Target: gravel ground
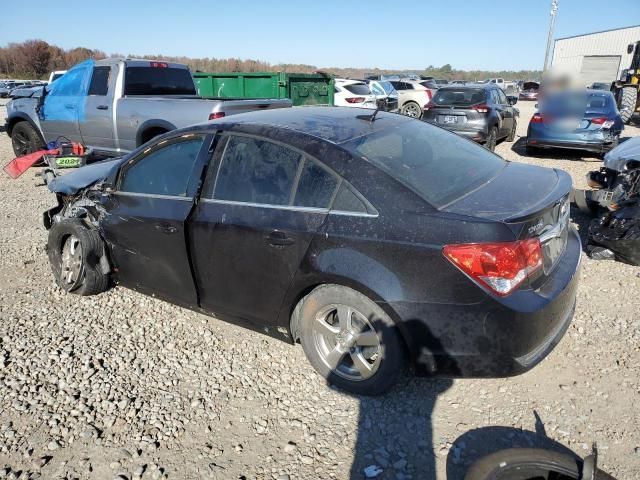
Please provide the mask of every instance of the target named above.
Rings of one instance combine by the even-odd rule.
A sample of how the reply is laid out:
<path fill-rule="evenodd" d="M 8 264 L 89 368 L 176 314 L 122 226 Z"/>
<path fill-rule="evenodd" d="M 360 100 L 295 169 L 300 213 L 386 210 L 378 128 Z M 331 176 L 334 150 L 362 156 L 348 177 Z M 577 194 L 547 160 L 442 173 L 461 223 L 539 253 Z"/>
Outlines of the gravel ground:
<path fill-rule="evenodd" d="M 621 479 L 640 478 L 640 268 L 584 258 L 575 320 L 561 343 L 547 359 L 529 373 L 511 379 L 450 381 L 409 378 L 387 396 L 375 399 L 353 397 L 330 388 L 309 366 L 301 349 L 122 288 L 88 299 L 62 293 L 53 283 L 44 249 L 46 233 L 41 223 L 41 212 L 54 204 L 54 197 L 39 182 L 34 168 L 16 182 L 0 173 L 0 195 L 4 201 L 0 214 L 0 478 L 194 479 L 198 478 L 251 479 L 365 478 L 365 471 L 386 479 L 460 478 L 469 463 L 484 453 L 509 446 L 564 445 L 582 456 L 588 454 L 593 441 L 599 445 L 601 467 Z M 498 153 L 511 160 L 568 170 L 577 186 L 583 186 L 586 172 L 599 166 L 598 159 L 558 154 L 550 158 L 527 158 L 520 142 L 499 144 Z M 12 158 L 9 138 L 0 133 L 0 160 L 3 165 Z M 524 136 L 533 105 L 524 103 L 518 132 Z M 574 220 L 583 233 L 588 219 L 576 213 Z M 627 128 L 623 136 L 640 135 L 640 128 Z"/>

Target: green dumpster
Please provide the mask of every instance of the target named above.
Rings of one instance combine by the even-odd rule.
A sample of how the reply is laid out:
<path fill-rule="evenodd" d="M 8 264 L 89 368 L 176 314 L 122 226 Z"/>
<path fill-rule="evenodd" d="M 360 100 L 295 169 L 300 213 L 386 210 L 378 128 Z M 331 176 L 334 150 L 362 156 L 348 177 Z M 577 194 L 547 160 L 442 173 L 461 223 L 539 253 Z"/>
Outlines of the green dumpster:
<path fill-rule="evenodd" d="M 309 74 L 278 72 L 226 73 L 209 73 L 195 72 L 193 77 L 199 92 L 200 96 L 214 98 L 288 98 L 292 100 L 294 106 L 305 105 L 334 105 L 334 81 L 332 77 L 320 74 Z"/>

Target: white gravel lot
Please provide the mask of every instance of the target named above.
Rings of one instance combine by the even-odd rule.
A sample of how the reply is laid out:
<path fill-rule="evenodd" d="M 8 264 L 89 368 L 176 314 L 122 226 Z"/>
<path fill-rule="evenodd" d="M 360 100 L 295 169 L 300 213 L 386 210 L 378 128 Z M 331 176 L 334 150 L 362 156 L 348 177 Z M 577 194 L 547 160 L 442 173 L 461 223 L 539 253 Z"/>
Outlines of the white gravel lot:
<path fill-rule="evenodd" d="M 558 443 L 584 456 L 594 441 L 599 445 L 601 467 L 620 479 L 640 478 L 640 268 L 612 262 L 595 262 L 584 256 L 575 320 L 563 340 L 547 359 L 527 374 L 509 379 L 452 381 L 408 378 L 390 394 L 377 399 L 353 397 L 330 388 L 309 366 L 301 349 L 122 288 L 88 299 L 62 293 L 53 283 L 44 249 L 46 234 L 40 214 L 55 203 L 53 195 L 39 184 L 34 168 L 15 181 L 0 173 L 0 442 L 0 478 L 259 479 L 364 478 L 364 467 L 378 466 L 384 479 L 459 479 L 470 462 L 486 452 L 507 447 Z M 576 185 L 583 186 L 585 173 L 599 166 L 598 159 L 558 153 L 551 158 L 527 158 L 517 142 L 498 145 L 498 153 L 511 160 L 564 169 L 571 174 Z M 0 132 L 0 161 L 3 165 L 13 157 L 9 138 Z M 533 105 L 524 102 L 518 132 L 524 136 Z M 589 219 L 579 214 L 572 215 L 583 233 Z M 628 127 L 622 136 L 640 135 L 640 129 Z M 4 101 L 0 101 L 0 122 L 4 117 Z"/>

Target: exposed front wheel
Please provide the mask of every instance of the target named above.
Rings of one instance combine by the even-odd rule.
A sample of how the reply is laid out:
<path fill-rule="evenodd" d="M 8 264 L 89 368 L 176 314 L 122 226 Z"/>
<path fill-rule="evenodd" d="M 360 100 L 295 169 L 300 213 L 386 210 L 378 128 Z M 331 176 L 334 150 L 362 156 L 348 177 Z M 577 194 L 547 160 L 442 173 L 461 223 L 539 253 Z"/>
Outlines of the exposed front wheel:
<path fill-rule="evenodd" d="M 407 116 L 414 118 L 421 118 L 422 114 L 422 110 L 419 104 L 415 102 L 408 102 L 401 108 L 401 113 Z"/>
<path fill-rule="evenodd" d="M 56 282 L 60 288 L 68 292 L 84 296 L 97 294 L 107 290 L 109 283 L 109 275 L 102 272 L 100 265 L 100 258 L 104 255 L 102 239 L 96 231 L 88 228 L 78 219 L 68 219 L 56 223 L 50 228 L 47 246 L 47 250 L 50 263 Z"/>
<path fill-rule="evenodd" d="M 393 322 L 380 307 L 363 295 L 349 288 L 336 285 L 320 286 L 305 298 L 300 311 L 300 334 L 302 346 L 309 361 L 316 370 L 331 383 L 351 393 L 367 395 L 378 395 L 391 388 L 398 380 L 403 370 L 405 361 L 402 341 Z"/>

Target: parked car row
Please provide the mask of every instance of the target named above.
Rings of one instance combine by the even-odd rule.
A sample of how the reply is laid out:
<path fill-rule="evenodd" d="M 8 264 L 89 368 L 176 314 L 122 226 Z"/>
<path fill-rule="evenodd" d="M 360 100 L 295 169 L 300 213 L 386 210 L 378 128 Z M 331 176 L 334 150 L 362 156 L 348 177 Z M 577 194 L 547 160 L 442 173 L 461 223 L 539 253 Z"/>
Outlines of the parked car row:
<path fill-rule="evenodd" d="M 7 80 L 3 81 L 0 81 L 0 98 L 12 97 L 13 92 L 17 89 L 28 88 L 41 87 L 47 84 L 47 82 L 40 81 L 36 80 Z"/>

